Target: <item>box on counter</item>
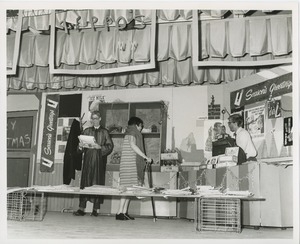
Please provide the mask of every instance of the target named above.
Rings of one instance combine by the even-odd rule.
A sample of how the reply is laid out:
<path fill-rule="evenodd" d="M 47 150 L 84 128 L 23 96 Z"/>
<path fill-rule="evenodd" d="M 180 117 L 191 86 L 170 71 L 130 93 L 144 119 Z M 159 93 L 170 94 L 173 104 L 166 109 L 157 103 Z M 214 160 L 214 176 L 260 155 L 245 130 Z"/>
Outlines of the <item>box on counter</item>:
<path fill-rule="evenodd" d="M 237 164 L 237 162 L 227 161 L 229 162 L 223 161 L 225 162 L 218 162 L 220 163 L 216 164 L 216 168 L 229 167 L 238 165 Z"/>
<path fill-rule="evenodd" d="M 161 153 L 161 160 L 177 160 L 179 159 L 178 154 L 177 152 L 173 153 Z"/>
<path fill-rule="evenodd" d="M 233 156 L 238 157 L 239 149 L 239 147 L 227 147 L 225 150 L 225 155 L 228 156 Z"/>
<path fill-rule="evenodd" d="M 218 163 L 227 162 L 233 162 L 237 163 L 238 161 L 238 157 L 234 155 L 220 155 L 218 161 Z"/>
<path fill-rule="evenodd" d="M 172 165 L 168 165 L 166 166 L 161 166 L 161 172 L 179 172 L 179 167 L 177 166 Z"/>

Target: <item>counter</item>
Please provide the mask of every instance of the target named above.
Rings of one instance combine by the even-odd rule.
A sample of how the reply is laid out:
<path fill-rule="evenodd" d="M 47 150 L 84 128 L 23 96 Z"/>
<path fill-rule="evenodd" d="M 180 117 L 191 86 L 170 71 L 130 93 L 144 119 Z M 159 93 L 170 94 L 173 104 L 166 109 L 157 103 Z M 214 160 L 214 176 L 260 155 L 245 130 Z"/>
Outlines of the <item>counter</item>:
<path fill-rule="evenodd" d="M 260 202 L 244 202 L 242 208 L 242 225 L 259 226 L 282 227 L 293 227 L 293 169 L 292 158 L 284 158 L 282 159 L 273 159 L 261 160 L 240 165 L 226 168 L 194 170 L 194 166 L 187 167 L 183 167 L 183 171 L 179 173 L 179 179 L 178 184 L 180 189 L 189 185 L 210 185 L 216 187 L 223 187 L 232 190 L 248 190 L 253 193 L 255 197 L 261 197 L 267 200 Z M 192 219 L 193 215 L 194 203 L 187 200 L 180 200 L 178 207 L 178 216 L 184 218 Z"/>

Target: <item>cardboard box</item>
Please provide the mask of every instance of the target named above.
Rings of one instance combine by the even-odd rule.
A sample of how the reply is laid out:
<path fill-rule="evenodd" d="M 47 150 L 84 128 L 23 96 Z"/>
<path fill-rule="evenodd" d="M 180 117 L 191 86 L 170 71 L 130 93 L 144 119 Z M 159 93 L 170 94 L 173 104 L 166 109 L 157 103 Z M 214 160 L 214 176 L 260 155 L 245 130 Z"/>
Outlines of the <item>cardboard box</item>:
<path fill-rule="evenodd" d="M 177 152 L 175 153 L 161 153 L 161 160 L 178 160 L 178 154 Z"/>
<path fill-rule="evenodd" d="M 223 156 L 220 156 L 218 160 L 218 163 L 227 162 L 233 162 L 237 163 L 238 161 L 238 157 L 234 155 L 230 155 L 226 156 L 227 155 Z"/>
<path fill-rule="evenodd" d="M 173 165 L 169 166 L 161 166 L 161 172 L 178 172 L 179 171 L 179 167 L 178 166 L 174 166 Z"/>
<path fill-rule="evenodd" d="M 239 147 L 229 147 L 225 149 L 225 155 L 228 156 L 234 156 L 238 157 Z"/>
<path fill-rule="evenodd" d="M 235 166 L 238 164 L 235 162 L 219 162 L 216 166 L 216 168 L 229 167 Z"/>

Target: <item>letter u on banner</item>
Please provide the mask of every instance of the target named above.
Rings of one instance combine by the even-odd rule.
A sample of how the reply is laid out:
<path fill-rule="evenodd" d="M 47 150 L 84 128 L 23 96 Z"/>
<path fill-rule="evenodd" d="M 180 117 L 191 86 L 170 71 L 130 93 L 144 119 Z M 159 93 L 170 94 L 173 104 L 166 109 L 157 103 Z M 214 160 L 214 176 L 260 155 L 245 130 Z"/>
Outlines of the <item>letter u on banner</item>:
<path fill-rule="evenodd" d="M 59 102 L 60 96 L 57 94 L 53 94 L 51 95 L 47 95 L 46 99 L 45 110 L 44 124 L 43 129 L 43 134 L 41 154 L 41 160 L 40 171 L 43 172 L 53 172 L 54 170 L 55 148 L 56 142 L 57 126 L 57 122 L 59 111 Z"/>

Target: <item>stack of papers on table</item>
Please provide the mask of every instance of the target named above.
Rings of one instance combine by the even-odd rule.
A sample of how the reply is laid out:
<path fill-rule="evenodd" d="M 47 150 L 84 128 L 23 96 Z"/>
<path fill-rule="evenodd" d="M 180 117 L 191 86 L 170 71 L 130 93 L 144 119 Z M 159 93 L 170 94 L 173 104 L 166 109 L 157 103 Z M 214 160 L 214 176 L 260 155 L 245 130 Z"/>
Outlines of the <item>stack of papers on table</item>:
<path fill-rule="evenodd" d="M 201 185 L 196 187 L 197 191 L 197 194 L 203 196 L 210 195 L 208 196 L 217 195 L 222 195 L 222 194 L 219 190 L 214 188 L 213 186 L 207 185 Z"/>
<path fill-rule="evenodd" d="M 186 189 L 180 189 L 182 190 L 178 189 L 177 190 L 175 189 L 169 189 L 161 191 L 163 193 L 161 194 L 168 195 L 191 195 L 192 193 L 189 188 L 184 188 Z"/>
<path fill-rule="evenodd" d="M 85 188 L 80 190 L 80 191 L 87 192 L 92 192 L 104 194 L 118 194 L 120 193 L 120 189 L 108 186 L 100 185 L 92 185 L 94 186 L 86 187 Z"/>
<path fill-rule="evenodd" d="M 233 191 L 227 190 L 223 193 L 225 193 L 225 195 L 238 196 L 247 197 L 251 197 L 255 195 L 251 192 L 249 191 Z"/>
<path fill-rule="evenodd" d="M 132 187 L 126 187 L 125 191 L 123 192 L 125 193 L 139 195 L 139 194 L 143 195 L 147 195 L 148 193 L 148 195 L 153 193 L 153 190 L 154 189 L 145 187 L 133 185 Z"/>
<path fill-rule="evenodd" d="M 77 187 L 75 187 L 67 185 L 62 185 L 50 186 L 52 185 L 44 186 L 40 186 L 34 185 L 33 188 L 38 191 L 74 191 L 80 189 Z"/>

